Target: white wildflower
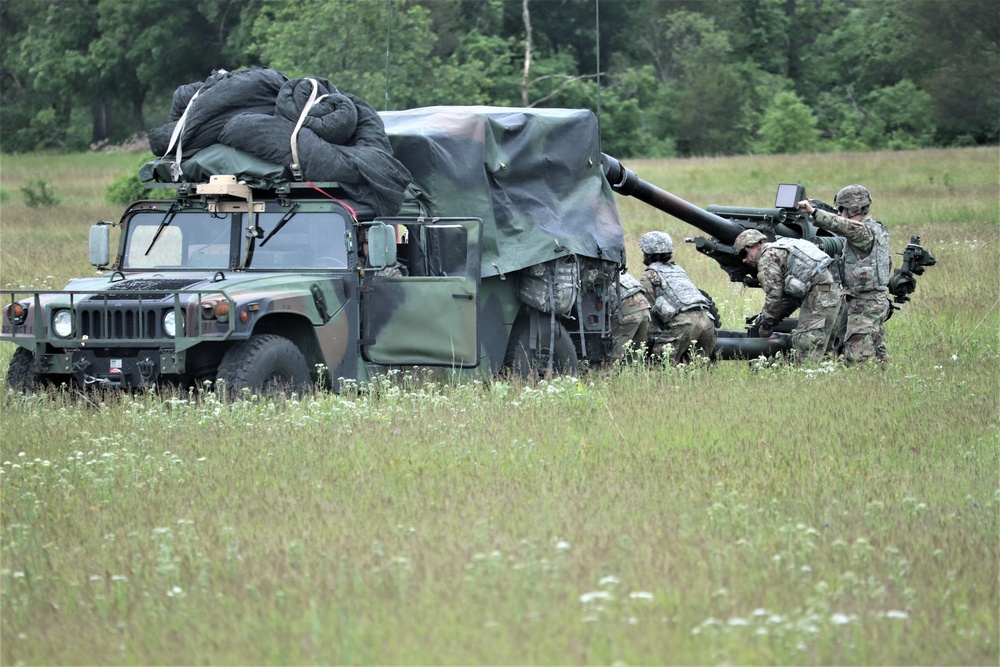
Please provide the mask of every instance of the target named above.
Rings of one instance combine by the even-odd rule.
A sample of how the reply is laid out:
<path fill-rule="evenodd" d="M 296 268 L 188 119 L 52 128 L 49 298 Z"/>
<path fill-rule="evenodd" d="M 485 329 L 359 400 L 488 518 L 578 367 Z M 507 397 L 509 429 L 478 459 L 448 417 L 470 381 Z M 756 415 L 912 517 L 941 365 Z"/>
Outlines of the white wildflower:
<path fill-rule="evenodd" d="M 580 596 L 580 601 L 585 604 L 595 601 L 611 599 L 611 594 L 606 591 L 591 591 Z"/>

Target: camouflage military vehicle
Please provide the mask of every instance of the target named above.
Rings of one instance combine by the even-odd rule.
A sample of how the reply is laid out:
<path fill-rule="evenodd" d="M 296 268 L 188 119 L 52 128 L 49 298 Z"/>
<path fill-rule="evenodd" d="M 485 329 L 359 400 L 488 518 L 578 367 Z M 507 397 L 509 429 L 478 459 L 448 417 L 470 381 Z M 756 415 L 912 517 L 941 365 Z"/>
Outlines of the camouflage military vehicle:
<path fill-rule="evenodd" d="M 336 183 L 297 181 L 285 166 L 264 162 L 221 144 L 201 150 L 181 165 L 162 158 L 143 167 L 144 181 L 175 181 L 170 199 L 136 201 L 116 223 L 102 222 L 91 228 L 90 259 L 104 274 L 72 281 L 63 291 L 4 290 L 1 340 L 18 345 L 7 372 L 8 385 L 31 389 L 42 384 L 127 388 L 223 381 L 230 391 L 326 386 L 339 391 L 345 382 L 367 383 L 376 373 L 419 367 L 441 376 L 492 375 L 507 369 L 521 374 L 575 371 L 581 362 L 599 364 L 610 357 L 611 337 L 606 307 L 625 259 L 623 232 L 613 193 L 602 169 L 596 118 L 589 111 L 444 107 L 382 113 L 394 155 L 414 175 L 401 208 L 394 216 L 377 216 L 375 208 Z M 112 229 L 118 231 L 115 253 L 111 253 Z"/>

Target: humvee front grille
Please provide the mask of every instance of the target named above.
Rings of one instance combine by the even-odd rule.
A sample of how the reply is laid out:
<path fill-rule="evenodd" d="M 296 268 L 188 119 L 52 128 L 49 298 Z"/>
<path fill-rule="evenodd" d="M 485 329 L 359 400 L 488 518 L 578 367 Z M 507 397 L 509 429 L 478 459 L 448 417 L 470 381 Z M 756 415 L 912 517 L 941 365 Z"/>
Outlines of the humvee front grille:
<path fill-rule="evenodd" d="M 156 339 L 165 337 L 162 327 L 163 314 L 173 307 L 144 309 L 140 310 L 135 307 L 81 307 L 78 311 L 78 330 L 81 335 L 96 339 L 117 340 Z"/>

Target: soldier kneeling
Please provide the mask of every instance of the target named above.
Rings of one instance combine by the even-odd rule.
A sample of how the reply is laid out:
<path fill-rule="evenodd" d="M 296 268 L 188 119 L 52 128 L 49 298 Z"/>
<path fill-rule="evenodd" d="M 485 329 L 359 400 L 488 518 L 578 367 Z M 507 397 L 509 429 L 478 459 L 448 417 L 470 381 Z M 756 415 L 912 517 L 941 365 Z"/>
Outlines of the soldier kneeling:
<path fill-rule="evenodd" d="M 717 339 L 716 324 L 710 312 L 711 302 L 694 284 L 681 267 L 672 261 L 673 243 L 669 233 L 658 231 L 645 233 L 640 239 L 639 246 L 643 253 L 643 263 L 648 267 L 639 278 L 643 293 L 652 305 L 650 326 L 649 349 L 654 357 L 662 357 L 666 352 L 667 345 L 672 347 L 671 360 L 675 364 L 690 360 L 690 348 L 693 343 L 699 353 L 711 359 Z"/>

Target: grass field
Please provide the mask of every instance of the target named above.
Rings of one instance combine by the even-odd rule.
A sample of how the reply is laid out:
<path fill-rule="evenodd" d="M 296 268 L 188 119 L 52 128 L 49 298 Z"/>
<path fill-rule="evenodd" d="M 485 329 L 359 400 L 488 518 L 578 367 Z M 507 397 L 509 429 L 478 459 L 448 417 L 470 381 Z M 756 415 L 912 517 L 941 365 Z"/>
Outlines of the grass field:
<path fill-rule="evenodd" d="M 635 366 L 527 386 L 506 382 L 438 384 L 405 374 L 358 394 L 308 396 L 297 401 L 221 403 L 207 390 L 194 397 L 17 395 L 0 386 L 0 662 L 7 664 L 998 664 L 1000 655 L 1000 152 L 995 148 L 911 152 L 624 162 L 644 178 L 697 204 L 771 205 L 777 182 L 799 182 L 828 203 L 841 185 L 858 181 L 873 190 L 873 212 L 889 225 L 895 253 L 916 233 L 939 260 L 919 279 L 916 294 L 886 325 L 892 363 L 886 370 L 732 362 L 671 368 Z M 135 155 L 1 157 L 0 284 L 60 287 L 72 276 L 87 275 L 87 227 L 118 213 L 101 199 L 107 183 L 134 164 Z M 619 200 L 631 250 L 645 230 L 666 229 L 678 243 L 676 258 L 715 299 L 728 327 L 760 309 L 760 291 L 742 289 L 680 239 L 696 231 L 636 201 Z M 60 207 L 28 210 L 18 188 L 39 175 L 58 187 Z M 13 350 L 0 345 L 0 369 Z"/>

